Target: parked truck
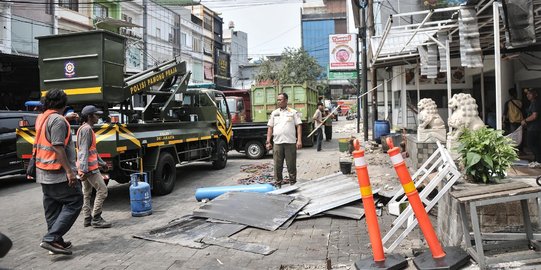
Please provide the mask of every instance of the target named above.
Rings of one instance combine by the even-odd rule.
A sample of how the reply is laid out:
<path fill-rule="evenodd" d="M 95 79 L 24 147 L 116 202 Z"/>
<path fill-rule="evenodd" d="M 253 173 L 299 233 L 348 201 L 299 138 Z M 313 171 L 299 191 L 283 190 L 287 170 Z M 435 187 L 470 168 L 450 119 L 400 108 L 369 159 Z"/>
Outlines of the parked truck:
<path fill-rule="evenodd" d="M 250 115 L 253 122 L 238 123 L 234 123 L 233 128 L 233 139 L 232 148 L 239 152 L 245 153 L 248 158 L 255 159 L 262 158 L 267 152 L 265 145 L 267 129 L 267 122 L 272 111 L 276 109 L 277 95 L 284 91 L 288 96 L 288 106 L 296 110 L 301 114 L 302 126 L 302 141 L 304 146 L 313 146 L 313 137 L 306 137 L 313 129 L 313 122 L 312 117 L 317 107 L 318 94 L 316 89 L 306 84 L 296 84 L 261 86 L 253 86 L 250 91 L 251 110 Z M 234 95 L 233 91 L 227 93 L 228 99 L 232 100 Z M 236 96 L 245 99 L 245 92 L 240 93 Z M 235 97 L 235 101 L 241 100 Z"/>
<path fill-rule="evenodd" d="M 176 178 L 176 165 L 199 161 L 209 161 L 215 169 L 223 169 L 227 163 L 227 152 L 232 138 L 232 126 L 225 97 L 221 92 L 209 89 L 187 90 L 190 73 L 186 68 L 186 63 L 177 58 L 128 77 L 125 77 L 125 37 L 106 31 L 91 31 L 77 33 L 39 37 L 39 48 L 40 84 L 43 96 L 48 89 L 63 88 L 68 96 L 68 104 L 77 111 L 87 104 L 93 104 L 103 108 L 106 122 L 94 126 L 99 155 L 111 166 L 110 178 L 120 183 L 129 182 L 131 173 L 143 171 L 148 173 L 153 193 L 159 195 L 168 194 L 173 190 Z M 34 128 L 29 126 L 17 128 L 17 155 L 27 162 L 31 156 L 35 133 Z M 79 127 L 72 125 L 72 134 Z"/>

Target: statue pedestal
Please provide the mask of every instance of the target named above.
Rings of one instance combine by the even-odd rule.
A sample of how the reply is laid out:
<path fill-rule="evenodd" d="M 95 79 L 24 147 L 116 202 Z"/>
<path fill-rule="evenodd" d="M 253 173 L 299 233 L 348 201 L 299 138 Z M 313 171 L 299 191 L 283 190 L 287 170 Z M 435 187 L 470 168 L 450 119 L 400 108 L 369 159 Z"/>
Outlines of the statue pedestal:
<path fill-rule="evenodd" d="M 451 156 L 453 160 L 457 161 L 460 157 L 460 153 L 458 153 L 456 149 L 460 144 L 459 142 L 449 137 L 447 140 L 446 144 L 446 148 L 448 149 Z"/>
<path fill-rule="evenodd" d="M 437 142 L 433 139 L 429 139 L 425 141 L 419 141 L 416 134 L 408 134 L 406 137 L 407 142 L 406 146 L 406 150 L 410 156 L 407 159 L 407 163 L 409 167 L 410 171 L 417 171 L 418 168 L 422 166 L 425 161 L 437 150 Z"/>
<path fill-rule="evenodd" d="M 442 144 L 446 142 L 446 131 L 445 127 L 440 129 L 418 129 L 417 134 L 417 141 L 420 142 L 435 142 L 435 140 L 439 140 Z"/>

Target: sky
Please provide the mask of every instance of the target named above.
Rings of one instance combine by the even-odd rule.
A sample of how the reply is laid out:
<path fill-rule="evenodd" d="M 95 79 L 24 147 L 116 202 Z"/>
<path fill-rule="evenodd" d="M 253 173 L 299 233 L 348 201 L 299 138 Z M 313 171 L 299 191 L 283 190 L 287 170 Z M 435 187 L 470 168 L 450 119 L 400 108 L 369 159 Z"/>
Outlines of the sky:
<path fill-rule="evenodd" d="M 249 56 L 258 59 L 263 55 L 276 54 L 280 54 L 284 48 L 289 47 L 299 48 L 301 43 L 300 10 L 302 6 L 302 1 L 292 0 L 285 1 L 261 0 L 203 0 L 200 2 L 215 11 L 221 13 L 224 23 L 224 27 L 228 26 L 230 21 L 233 21 L 235 25 L 235 30 L 248 33 L 248 50 Z M 271 3 L 280 3 L 278 4 L 269 4 Z"/>

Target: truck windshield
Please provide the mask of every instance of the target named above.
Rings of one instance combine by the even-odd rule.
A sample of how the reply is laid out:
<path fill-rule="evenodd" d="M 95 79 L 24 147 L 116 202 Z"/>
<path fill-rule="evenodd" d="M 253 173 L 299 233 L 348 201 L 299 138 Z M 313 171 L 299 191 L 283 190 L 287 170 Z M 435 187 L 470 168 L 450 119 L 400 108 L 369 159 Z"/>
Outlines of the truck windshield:
<path fill-rule="evenodd" d="M 236 106 L 237 104 L 236 99 L 232 98 L 226 98 L 228 107 L 231 112 L 237 112 L 237 106 Z"/>

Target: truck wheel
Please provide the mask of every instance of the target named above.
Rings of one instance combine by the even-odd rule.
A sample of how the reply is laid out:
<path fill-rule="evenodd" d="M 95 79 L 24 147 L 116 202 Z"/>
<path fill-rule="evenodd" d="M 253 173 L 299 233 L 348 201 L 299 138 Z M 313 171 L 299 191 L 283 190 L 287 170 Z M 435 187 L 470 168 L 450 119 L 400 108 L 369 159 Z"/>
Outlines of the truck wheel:
<path fill-rule="evenodd" d="M 153 192 L 156 195 L 165 195 L 171 193 L 174 189 L 176 177 L 176 172 L 175 161 L 172 155 L 168 152 L 162 152 L 159 159 L 157 168 L 154 173 Z"/>
<path fill-rule="evenodd" d="M 253 140 L 248 142 L 245 147 L 245 153 L 248 158 L 253 159 L 259 159 L 263 157 L 265 155 L 266 151 L 263 144 L 259 141 L 257 141 Z"/>
<path fill-rule="evenodd" d="M 217 141 L 216 158 L 212 163 L 213 168 L 216 169 L 222 169 L 226 167 L 227 161 L 227 147 L 226 143 L 222 140 L 221 139 Z"/>

